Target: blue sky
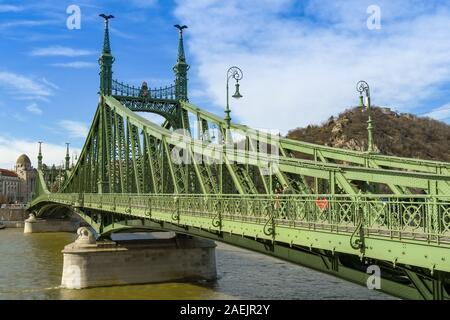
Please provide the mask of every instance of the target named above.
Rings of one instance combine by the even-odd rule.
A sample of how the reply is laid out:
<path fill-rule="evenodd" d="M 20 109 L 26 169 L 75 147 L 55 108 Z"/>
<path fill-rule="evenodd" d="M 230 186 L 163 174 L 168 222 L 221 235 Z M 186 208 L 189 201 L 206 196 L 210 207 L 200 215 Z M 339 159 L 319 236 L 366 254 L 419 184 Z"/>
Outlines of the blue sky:
<path fill-rule="evenodd" d="M 105 12 L 117 16 L 111 23 L 111 45 L 116 61 L 113 67 L 114 77 L 135 86 L 145 80 L 152 86 L 170 84 L 173 80 L 172 67 L 176 59 L 177 33 L 173 25 L 181 22 L 189 26 L 185 37 L 187 58 L 191 68 L 189 72 L 189 93 L 191 102 L 218 114 L 223 114 L 225 77 L 228 66 L 237 65 L 245 72 L 241 85 L 243 99 L 232 102 L 232 119 L 260 129 L 278 129 L 284 132 L 295 127 L 323 121 L 357 103 L 356 82 L 361 79 L 368 81 L 371 87 L 373 104 L 387 106 L 399 111 L 431 116 L 450 124 L 450 1 L 406 1 L 363 0 L 330 1 L 308 0 L 224 0 L 172 1 L 152 0 L 68 1 L 44 0 L 37 1 L 0 1 L 0 167 L 11 168 L 20 153 L 28 153 L 35 163 L 38 140 L 44 141 L 44 162 L 59 164 L 64 156 L 64 143 L 70 141 L 75 151 L 81 149 L 98 101 L 98 58 L 101 47 L 103 24 L 97 14 Z M 66 25 L 69 5 L 78 5 L 81 10 L 81 29 L 69 30 Z M 367 11 L 370 4 L 380 8 L 380 29 L 369 29 L 366 23 L 372 12 Z"/>

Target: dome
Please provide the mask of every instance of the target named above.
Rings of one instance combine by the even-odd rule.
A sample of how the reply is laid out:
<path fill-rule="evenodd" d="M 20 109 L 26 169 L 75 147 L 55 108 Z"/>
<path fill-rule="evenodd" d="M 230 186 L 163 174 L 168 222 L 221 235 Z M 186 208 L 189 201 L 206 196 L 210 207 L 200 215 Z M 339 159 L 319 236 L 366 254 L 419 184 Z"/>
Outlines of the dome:
<path fill-rule="evenodd" d="M 28 156 L 24 154 L 20 155 L 16 162 L 16 165 L 29 166 L 27 167 L 31 166 L 31 162 Z"/>

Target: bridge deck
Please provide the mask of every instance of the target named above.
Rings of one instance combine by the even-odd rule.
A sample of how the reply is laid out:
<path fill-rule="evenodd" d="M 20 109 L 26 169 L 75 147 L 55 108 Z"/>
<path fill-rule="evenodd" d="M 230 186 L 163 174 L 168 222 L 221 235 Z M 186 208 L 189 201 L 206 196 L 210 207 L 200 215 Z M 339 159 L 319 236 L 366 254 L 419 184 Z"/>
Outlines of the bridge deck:
<path fill-rule="evenodd" d="M 343 196 L 309 195 L 269 196 L 212 195 L 96 194 L 81 194 L 52 194 L 42 195 L 33 201 L 32 205 L 40 203 L 57 203 L 77 208 L 99 210 L 105 215 L 118 213 L 122 218 L 116 218 L 100 230 L 99 221 L 88 220 L 92 225 L 97 226 L 99 232 L 105 234 L 121 228 L 123 221 L 141 218 L 210 230 L 269 240 L 291 245 L 297 245 L 353 254 L 436 270 L 450 272 L 450 242 L 450 197 L 407 196 L 399 197 L 390 195 L 382 196 L 359 196 L 355 197 Z M 123 228 L 140 227 L 123 224 Z M 356 246 L 359 240 L 363 245 Z"/>

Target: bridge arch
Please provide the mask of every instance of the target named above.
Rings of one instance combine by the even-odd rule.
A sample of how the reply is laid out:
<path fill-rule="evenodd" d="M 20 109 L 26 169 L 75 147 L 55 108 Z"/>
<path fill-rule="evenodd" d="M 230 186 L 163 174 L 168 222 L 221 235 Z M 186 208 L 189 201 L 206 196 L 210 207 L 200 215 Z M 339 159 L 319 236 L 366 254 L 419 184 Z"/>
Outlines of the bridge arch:
<path fill-rule="evenodd" d="M 74 215 L 75 213 L 72 207 L 67 205 L 56 203 L 45 203 L 38 207 L 32 210 L 35 212 L 36 217 L 41 218 L 63 219 L 68 218 Z"/>

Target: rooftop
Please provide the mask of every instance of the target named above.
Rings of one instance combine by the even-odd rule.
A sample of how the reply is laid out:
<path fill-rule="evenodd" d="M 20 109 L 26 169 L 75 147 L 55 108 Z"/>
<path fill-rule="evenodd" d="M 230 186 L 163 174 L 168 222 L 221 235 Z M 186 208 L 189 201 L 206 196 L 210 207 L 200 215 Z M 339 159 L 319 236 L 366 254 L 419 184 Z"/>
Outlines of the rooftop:
<path fill-rule="evenodd" d="M 19 176 L 14 172 L 10 170 L 5 169 L 1 169 L 0 167 L 0 176 L 17 177 Z"/>
<path fill-rule="evenodd" d="M 24 154 L 23 154 L 21 155 L 20 155 L 16 162 L 17 165 L 24 165 L 31 166 L 31 162 L 28 156 Z"/>

